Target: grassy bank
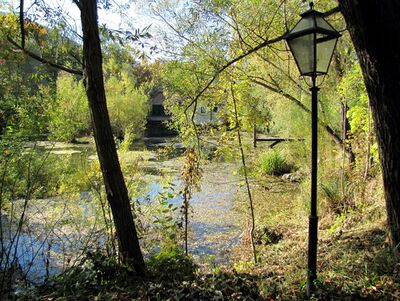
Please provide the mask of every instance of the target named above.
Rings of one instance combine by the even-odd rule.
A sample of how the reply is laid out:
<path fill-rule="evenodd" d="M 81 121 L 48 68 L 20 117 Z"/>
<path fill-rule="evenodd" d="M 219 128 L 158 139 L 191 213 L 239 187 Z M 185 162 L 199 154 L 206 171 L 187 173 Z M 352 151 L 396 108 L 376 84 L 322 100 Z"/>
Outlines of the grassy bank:
<path fill-rule="evenodd" d="M 381 180 L 379 174 L 365 181 L 352 182 L 353 187 L 344 188 L 340 184 L 327 188 L 335 175 L 328 177 L 321 177 L 319 189 L 319 216 L 318 279 L 315 300 L 395 300 L 400 298 L 400 283 L 390 247 L 389 234 L 386 227 L 386 211 L 383 197 Z M 250 241 L 246 236 L 246 230 L 243 236 L 242 245 L 237 247 L 233 252 L 238 270 L 258 275 L 260 282 L 260 290 L 265 298 L 295 300 L 305 298 L 307 257 L 309 197 L 308 198 L 309 183 L 306 178 L 299 182 L 294 183 L 279 177 L 258 175 L 253 183 L 253 198 L 255 203 L 256 225 L 255 238 L 259 262 L 256 266 L 252 262 Z M 246 195 L 238 196 L 236 206 L 246 220 L 248 214 L 248 203 Z"/>

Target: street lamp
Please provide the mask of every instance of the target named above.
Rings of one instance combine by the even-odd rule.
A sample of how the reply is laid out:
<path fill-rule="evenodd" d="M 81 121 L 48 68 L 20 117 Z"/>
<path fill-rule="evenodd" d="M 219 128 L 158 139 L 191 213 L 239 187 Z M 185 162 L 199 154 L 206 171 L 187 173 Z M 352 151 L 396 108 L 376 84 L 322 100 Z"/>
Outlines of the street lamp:
<path fill-rule="evenodd" d="M 311 210 L 309 218 L 308 262 L 308 271 L 307 294 L 309 297 L 315 289 L 314 281 L 316 278 L 317 256 L 318 227 L 317 204 L 317 167 L 318 145 L 318 111 L 317 94 L 319 90 L 316 84 L 316 77 L 327 74 L 328 70 L 338 38 L 341 36 L 323 17 L 323 13 L 313 10 L 313 2 L 310 2 L 310 9 L 301 15 L 300 21 L 284 37 L 294 57 L 301 75 L 311 77 L 312 85 L 310 89 L 312 94 L 312 103 L 311 107 L 312 121 L 312 144 L 311 149 L 312 153 L 311 164 Z"/>

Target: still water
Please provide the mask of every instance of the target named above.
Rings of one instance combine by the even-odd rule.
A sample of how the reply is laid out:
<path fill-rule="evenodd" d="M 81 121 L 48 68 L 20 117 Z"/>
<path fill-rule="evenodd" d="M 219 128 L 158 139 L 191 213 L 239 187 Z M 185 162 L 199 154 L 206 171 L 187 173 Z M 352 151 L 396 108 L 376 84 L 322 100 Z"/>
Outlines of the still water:
<path fill-rule="evenodd" d="M 17 228 L 9 222 L 7 215 L 2 215 L 2 226 L 4 234 L 2 238 L 2 250 L 6 250 L 3 254 L 3 265 L 14 266 L 24 275 L 33 282 L 40 282 L 74 264 L 78 264 L 83 257 L 83 250 L 89 245 L 94 244 L 101 245 L 104 241 L 103 234 L 96 228 L 100 221 L 94 217 L 100 215 L 95 212 L 100 209 L 95 207 L 89 193 L 81 192 L 75 198 L 73 203 L 66 202 L 62 195 L 51 199 L 30 200 L 27 209 L 26 225 L 17 239 L 15 235 Z M 198 260 L 211 257 L 218 263 L 229 264 L 229 250 L 238 243 L 240 233 L 243 228 L 236 213 L 232 208 L 234 198 L 237 192 L 239 179 L 234 174 L 236 167 L 232 164 L 221 162 L 209 162 L 203 166 L 203 177 L 200 191 L 194 194 L 190 203 L 192 208 L 189 223 L 190 230 L 189 247 L 190 253 Z M 182 160 L 181 156 L 160 160 L 156 154 L 157 145 L 148 143 L 144 156 L 142 169 L 149 172 L 145 175 L 146 184 L 137 200 L 141 203 L 154 202 L 161 193 L 165 193 L 165 174 L 167 174 L 176 191 L 179 191 L 180 184 L 179 177 Z M 61 156 L 74 156 L 80 161 L 84 155 L 88 160 L 96 160 L 92 144 L 79 145 L 65 144 L 49 144 L 45 142 L 37 144 L 44 149 Z M 183 200 L 176 192 L 173 197 L 167 198 L 167 202 L 179 207 Z M 24 206 L 24 200 L 18 200 L 14 203 L 16 212 Z M 12 262 L 11 258 L 4 258 L 6 253 L 14 255 L 16 260 Z M 133 153 L 142 148 L 142 144 L 137 145 Z"/>

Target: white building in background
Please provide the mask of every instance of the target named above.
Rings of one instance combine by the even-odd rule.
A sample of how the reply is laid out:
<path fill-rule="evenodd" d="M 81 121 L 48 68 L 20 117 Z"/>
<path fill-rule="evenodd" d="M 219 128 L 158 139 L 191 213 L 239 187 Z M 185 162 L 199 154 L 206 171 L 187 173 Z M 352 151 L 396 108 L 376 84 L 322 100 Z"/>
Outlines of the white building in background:
<path fill-rule="evenodd" d="M 169 136 L 176 133 L 168 129 L 165 125 L 172 117 L 166 114 L 164 106 L 164 102 L 165 98 L 161 87 L 154 90 L 150 95 L 149 100 L 151 107 L 147 120 L 147 132 L 146 136 L 150 137 L 153 136 Z M 196 125 L 202 126 L 211 125 L 217 125 L 222 124 L 223 120 L 224 119 L 219 116 L 220 112 L 220 106 L 210 106 L 206 104 L 200 104 L 197 106 L 196 113 L 194 119 Z"/>
<path fill-rule="evenodd" d="M 222 118 L 219 117 L 219 115 L 220 107 L 216 106 L 208 106 L 201 104 L 197 106 L 197 108 L 195 116 L 195 123 L 198 125 L 217 125 L 222 123 Z"/>

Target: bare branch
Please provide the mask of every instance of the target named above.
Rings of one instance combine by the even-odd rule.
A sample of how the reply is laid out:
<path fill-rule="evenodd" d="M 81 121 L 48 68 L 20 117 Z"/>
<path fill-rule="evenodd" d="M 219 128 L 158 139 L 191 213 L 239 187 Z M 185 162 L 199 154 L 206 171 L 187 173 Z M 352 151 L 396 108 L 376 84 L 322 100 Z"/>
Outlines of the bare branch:
<path fill-rule="evenodd" d="M 324 17 L 327 17 L 337 13 L 340 12 L 340 7 L 338 6 L 324 13 L 323 14 Z"/>
<path fill-rule="evenodd" d="M 274 86 L 263 79 L 259 77 L 253 76 L 249 76 L 252 82 L 265 88 L 266 88 L 271 91 L 281 95 L 288 99 L 298 106 L 305 112 L 309 114 L 311 114 L 311 113 L 310 109 L 306 107 L 303 103 L 293 96 L 285 92 L 281 89 L 278 87 Z"/>
<path fill-rule="evenodd" d="M 79 70 L 75 70 L 67 67 L 50 61 L 24 48 L 20 45 L 17 44 L 14 40 L 9 37 L 7 37 L 7 41 L 17 48 L 30 57 L 42 63 L 53 67 L 75 75 L 83 75 L 83 72 Z"/>
<path fill-rule="evenodd" d="M 269 64 L 275 68 L 288 79 L 298 88 L 304 92 L 308 92 L 289 74 L 289 73 L 266 57 L 258 53 L 257 55 L 264 61 L 268 64 Z"/>
<path fill-rule="evenodd" d="M 162 19 L 163 22 L 171 29 L 181 38 L 185 40 L 190 43 L 195 43 L 187 37 L 177 29 L 163 16 L 158 12 L 154 12 L 156 16 L 157 16 Z"/>
<path fill-rule="evenodd" d="M 241 136 L 240 130 L 241 130 L 238 114 L 236 97 L 234 91 L 233 85 L 231 82 L 231 94 L 234 107 L 234 111 L 236 124 L 235 128 L 237 129 L 238 142 L 240 150 L 243 169 L 244 171 L 244 175 L 247 191 L 251 216 L 251 225 L 250 234 L 251 244 L 253 256 L 254 264 L 257 264 L 257 254 L 255 246 L 254 238 L 255 224 L 255 215 L 254 210 L 253 199 L 248 178 L 247 169 L 245 158 Z"/>

